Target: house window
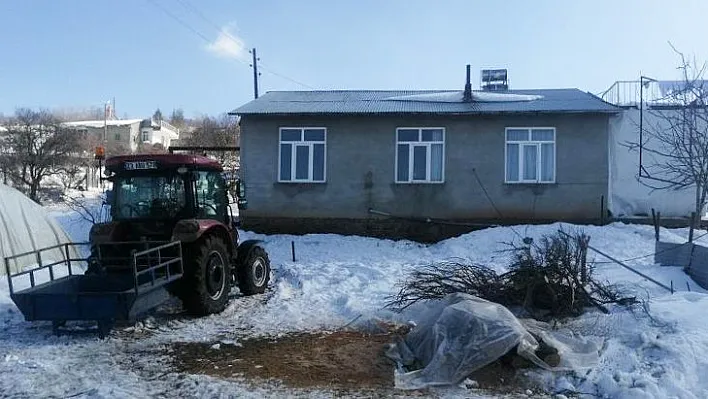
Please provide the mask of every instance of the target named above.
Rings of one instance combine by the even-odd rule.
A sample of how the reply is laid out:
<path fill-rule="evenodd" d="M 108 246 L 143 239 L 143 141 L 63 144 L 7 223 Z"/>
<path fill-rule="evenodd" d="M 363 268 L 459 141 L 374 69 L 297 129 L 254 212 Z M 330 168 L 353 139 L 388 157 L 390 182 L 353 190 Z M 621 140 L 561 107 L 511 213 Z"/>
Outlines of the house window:
<path fill-rule="evenodd" d="M 397 128 L 396 161 L 396 183 L 442 183 L 444 179 L 444 144 L 445 128 Z"/>
<path fill-rule="evenodd" d="M 150 141 L 149 132 L 150 131 L 143 131 L 142 134 L 142 142 L 145 142 Z"/>
<path fill-rule="evenodd" d="M 556 160 L 555 151 L 555 128 L 507 128 L 505 133 L 506 139 L 505 182 L 510 183 L 555 183 Z"/>
<path fill-rule="evenodd" d="M 279 167 L 279 182 L 325 182 L 326 170 L 325 164 L 326 146 L 326 128 L 280 128 Z"/>
<path fill-rule="evenodd" d="M 120 133 L 115 133 L 114 137 L 115 141 L 119 141 L 121 140 L 121 136 Z"/>

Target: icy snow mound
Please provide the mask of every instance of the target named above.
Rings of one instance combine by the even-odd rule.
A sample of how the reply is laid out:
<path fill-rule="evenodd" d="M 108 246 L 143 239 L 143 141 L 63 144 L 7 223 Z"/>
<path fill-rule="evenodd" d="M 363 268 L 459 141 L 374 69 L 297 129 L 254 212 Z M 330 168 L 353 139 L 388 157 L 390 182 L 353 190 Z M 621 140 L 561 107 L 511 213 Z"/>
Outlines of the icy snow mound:
<path fill-rule="evenodd" d="M 60 244 L 71 242 L 70 238 L 62 228 L 47 212 L 43 207 L 37 204 L 18 191 L 0 183 L 0 259 Z M 42 252 L 42 259 L 45 264 L 65 259 L 62 249 Z M 10 273 L 19 272 L 21 267 L 32 263 L 36 260 L 24 257 L 10 261 Z M 0 269 L 0 275 L 4 275 L 6 271 L 4 265 Z"/>

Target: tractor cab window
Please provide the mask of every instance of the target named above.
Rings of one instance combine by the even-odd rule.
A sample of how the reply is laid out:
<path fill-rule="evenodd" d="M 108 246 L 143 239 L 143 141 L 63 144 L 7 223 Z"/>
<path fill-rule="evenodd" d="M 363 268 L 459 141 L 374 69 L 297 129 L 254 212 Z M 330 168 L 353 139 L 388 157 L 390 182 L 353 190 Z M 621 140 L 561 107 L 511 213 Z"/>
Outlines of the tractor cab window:
<path fill-rule="evenodd" d="M 131 177 L 121 177 L 114 180 L 114 203 L 112 207 L 113 217 L 117 219 L 150 218 L 176 218 L 186 205 L 185 187 L 182 179 L 175 176 L 133 176 Z"/>
<path fill-rule="evenodd" d="M 226 220 L 227 210 L 227 198 L 225 181 L 220 172 L 211 172 L 201 171 L 197 172 L 196 187 L 195 186 L 198 218 L 221 220 Z"/>

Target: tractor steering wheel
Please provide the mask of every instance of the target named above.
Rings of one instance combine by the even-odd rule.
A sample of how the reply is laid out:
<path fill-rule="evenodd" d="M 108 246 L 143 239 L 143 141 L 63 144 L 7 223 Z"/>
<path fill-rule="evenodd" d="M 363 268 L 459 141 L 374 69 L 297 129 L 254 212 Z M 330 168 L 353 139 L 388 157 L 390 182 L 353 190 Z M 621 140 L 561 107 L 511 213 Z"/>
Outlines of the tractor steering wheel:
<path fill-rule="evenodd" d="M 124 208 L 128 210 L 128 215 L 125 216 L 130 216 L 132 217 L 134 213 L 138 213 L 136 212 L 136 208 L 131 204 L 125 204 L 121 206 L 121 213 L 124 213 L 123 208 L 124 210 Z"/>
<path fill-rule="evenodd" d="M 210 208 L 214 211 L 214 216 L 216 216 L 218 215 L 218 211 L 216 205 L 207 203 L 202 203 L 199 205 Z"/>
<path fill-rule="evenodd" d="M 128 209 L 130 213 L 129 214 L 131 217 L 135 215 L 139 215 L 145 212 L 141 212 L 141 209 L 149 208 L 149 204 L 145 201 L 140 201 L 135 204 L 125 204 L 121 207 L 123 208 L 127 208 Z"/>

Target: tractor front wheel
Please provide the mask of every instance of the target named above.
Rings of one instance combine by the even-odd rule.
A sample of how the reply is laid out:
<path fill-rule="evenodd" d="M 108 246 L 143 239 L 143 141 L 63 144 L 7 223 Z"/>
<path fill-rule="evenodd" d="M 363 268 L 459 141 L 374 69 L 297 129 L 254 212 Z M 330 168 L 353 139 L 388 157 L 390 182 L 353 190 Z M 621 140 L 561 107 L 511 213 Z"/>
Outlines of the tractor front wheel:
<path fill-rule="evenodd" d="M 228 302 L 228 298 L 231 287 L 231 268 L 229 260 L 229 256 L 226 245 L 222 239 L 213 235 L 204 239 L 196 249 L 196 257 L 185 265 L 185 275 L 182 282 L 183 295 L 180 295 L 184 306 L 188 312 L 197 315 L 204 315 L 218 313 L 224 310 Z"/>
<path fill-rule="evenodd" d="M 243 295 L 250 295 L 259 294 L 265 292 L 270 276 L 270 262 L 266 252 L 261 246 L 254 246 L 249 251 L 242 263 L 238 265 L 238 275 L 239 289 Z"/>

